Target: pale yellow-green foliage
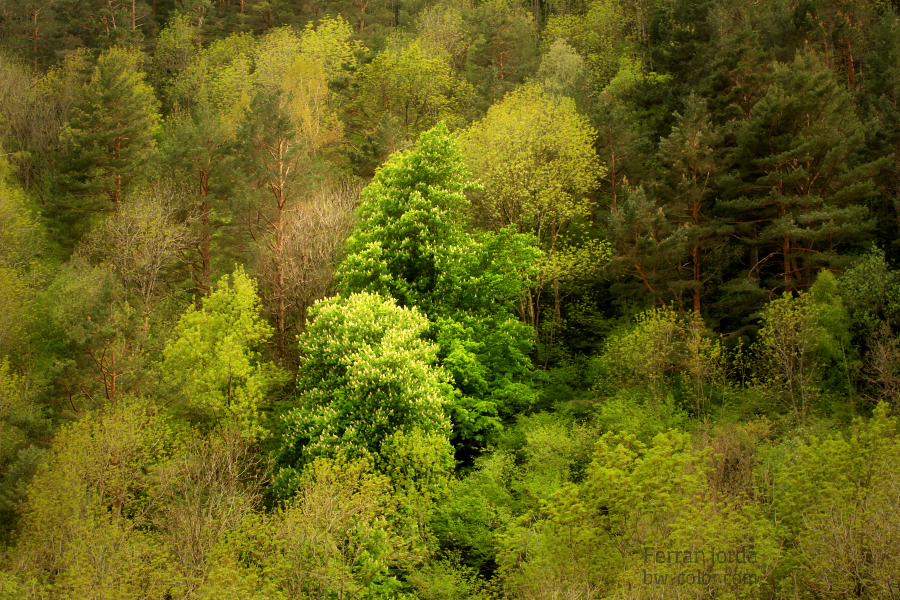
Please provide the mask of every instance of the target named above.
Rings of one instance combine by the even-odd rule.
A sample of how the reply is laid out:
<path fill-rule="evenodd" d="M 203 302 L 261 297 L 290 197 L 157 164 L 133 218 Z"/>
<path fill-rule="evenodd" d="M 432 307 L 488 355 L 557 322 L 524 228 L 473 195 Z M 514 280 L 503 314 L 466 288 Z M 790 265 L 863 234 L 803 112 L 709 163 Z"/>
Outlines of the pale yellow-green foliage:
<path fill-rule="evenodd" d="M 36 261 L 42 246 L 41 232 L 36 218 L 27 208 L 25 195 L 12 181 L 7 161 L 0 156 L 0 358 L 23 344 L 28 312 L 36 286 L 39 280 Z"/>
<path fill-rule="evenodd" d="M 343 126 L 333 106 L 334 102 L 329 83 L 347 69 L 355 67 L 361 44 L 351 39 L 352 31 L 349 24 L 341 18 L 326 18 L 316 26 L 310 23 L 301 33 L 289 28 L 274 29 L 262 39 L 254 54 L 255 71 L 253 75 L 257 86 L 270 91 L 280 90 L 283 94 L 282 103 L 295 125 L 308 153 L 312 154 L 327 146 L 339 143 L 343 135 Z"/>
<path fill-rule="evenodd" d="M 226 38 L 214 41 L 209 47 L 190 53 L 187 63 L 163 89 L 177 107 L 170 119 L 180 117 L 180 111 L 191 108 L 206 108 L 218 111 L 220 123 L 231 136 L 235 133 L 252 99 L 254 78 L 251 74 L 254 66 L 253 56 L 258 43 L 248 34 L 234 34 Z"/>
<path fill-rule="evenodd" d="M 870 420 L 855 422 L 848 439 L 813 439 L 791 450 L 789 464 L 775 475 L 773 499 L 786 539 L 790 540 L 797 567 L 792 577 L 800 591 L 816 598 L 835 599 L 857 596 L 872 598 L 889 598 L 894 594 L 893 583 L 900 570 L 900 505 L 897 501 L 900 485 L 897 465 L 900 460 L 900 430 L 897 417 L 891 415 L 888 403 L 879 403 Z"/>
<path fill-rule="evenodd" d="M 322 63 L 328 78 L 335 78 L 342 70 L 355 68 L 358 64 L 357 56 L 363 49 L 362 43 L 353 39 L 353 32 L 350 24 L 341 17 L 334 18 L 326 17 L 316 25 L 309 23 L 304 29 L 301 40 L 301 53 Z"/>
<path fill-rule="evenodd" d="M 218 40 L 211 45 L 202 58 L 208 71 L 203 79 L 205 94 L 210 105 L 216 108 L 220 113 L 220 121 L 232 137 L 239 127 L 252 100 L 254 78 L 250 75 L 253 68 L 252 53 L 256 43 L 249 35 L 233 35 L 223 40 Z"/>
<path fill-rule="evenodd" d="M 755 348 L 759 357 L 762 388 L 790 408 L 799 427 L 804 425 L 809 411 L 821 396 L 820 381 L 826 377 L 825 369 L 831 366 L 847 370 L 846 353 L 850 347 L 848 318 L 841 299 L 837 292 L 837 281 L 831 273 L 824 271 L 819 276 L 809 292 L 801 293 L 796 297 L 788 293 L 770 302 L 762 312 L 762 326 Z M 838 374 L 837 380 L 844 379 Z"/>
<path fill-rule="evenodd" d="M 543 244 L 555 242 L 555 233 L 564 223 L 587 216 L 591 206 L 584 196 L 596 187 L 596 181 L 603 171 L 593 147 L 595 134 L 585 118 L 577 114 L 572 100 L 553 98 L 538 85 L 530 84 L 510 93 L 499 103 L 491 108 L 483 120 L 474 124 L 461 135 L 463 151 L 468 164 L 484 188 L 479 208 L 490 227 L 498 229 L 514 223 L 522 229 L 535 232 Z"/>
<path fill-rule="evenodd" d="M 338 460 L 318 459 L 306 467 L 295 497 L 270 514 L 259 514 L 247 519 L 236 535 L 231 536 L 218 547 L 215 563 L 206 584 L 198 594 L 198 598 L 281 598 L 370 597 L 372 586 L 391 582 L 389 567 L 408 568 L 423 558 L 410 544 L 410 540 L 398 536 L 392 521 L 396 503 L 390 496 L 390 482 L 385 476 L 370 472 L 372 465 L 366 461 Z"/>
<path fill-rule="evenodd" d="M 465 81 L 457 77 L 443 56 L 437 57 L 423 49 L 418 40 L 405 45 L 392 45 L 377 55 L 373 61 L 360 69 L 357 78 L 359 85 L 359 93 L 353 105 L 368 127 L 376 125 L 386 117 L 390 118 L 399 137 L 395 142 L 398 149 L 420 133 L 433 127 L 442 120 L 449 128 L 455 129 L 463 125 L 472 100 L 473 88 Z"/>
<path fill-rule="evenodd" d="M 265 89 L 277 91 L 281 86 L 285 72 L 301 53 L 301 37 L 296 31 L 289 27 L 281 27 L 269 31 L 258 43 L 255 49 L 253 58 L 255 67 L 254 75 L 256 84 Z"/>
<path fill-rule="evenodd" d="M 555 282 L 566 283 L 577 280 L 587 278 L 596 273 L 607 263 L 612 253 L 611 246 L 607 241 L 599 239 L 592 239 L 580 246 L 570 245 L 560 245 L 553 254 L 546 254 L 540 260 L 539 283 Z"/>
<path fill-rule="evenodd" d="M 406 528 L 406 537 L 420 544 L 417 550 L 425 552 L 429 541 L 427 522 L 435 507 L 435 503 L 441 501 L 449 491 L 451 477 L 454 465 L 453 449 L 446 436 L 438 433 L 427 433 L 418 428 L 408 432 L 396 431 L 382 448 L 383 469 L 391 478 L 393 485 L 393 498 L 397 501 L 399 520 Z"/>
<path fill-rule="evenodd" d="M 463 58 L 470 42 L 466 39 L 465 22 L 459 7 L 445 4 L 435 4 L 423 10 L 418 19 L 420 33 L 417 39 L 423 50 L 430 55 L 445 57 L 449 64 L 454 64 Z"/>
<path fill-rule="evenodd" d="M 173 567 L 178 571 L 178 591 L 171 591 L 175 598 L 194 597 L 199 589 L 212 583 L 210 572 L 218 570 L 217 561 L 222 557 L 214 553 L 215 548 L 242 525 L 261 505 L 260 489 L 267 472 L 266 466 L 253 444 L 236 429 L 216 431 L 211 437 L 191 437 L 171 453 L 171 457 L 156 470 L 155 505 L 152 518 L 157 540 L 164 545 L 172 557 Z"/>
<path fill-rule="evenodd" d="M 178 388 L 178 394 L 184 404 L 183 409 L 198 415 L 208 427 L 236 426 L 249 438 L 263 438 L 269 434 L 262 426 L 260 411 L 273 384 L 279 380 L 280 372 L 260 357 L 259 348 L 271 337 L 272 329 L 260 316 L 260 306 L 254 282 L 239 268 L 229 282 L 228 276 L 221 280 L 217 289 L 204 299 L 200 311 L 191 307 L 181 318 L 175 328 L 175 336 L 166 346 L 161 367 L 165 380 Z"/>
<path fill-rule="evenodd" d="M 710 334 L 702 322 L 695 316 L 681 317 L 669 308 L 659 308 L 642 313 L 638 316 L 634 328 L 609 338 L 601 358 L 604 367 L 618 387 L 646 386 L 657 400 L 661 399 L 669 378 L 678 375 L 686 376 L 691 385 L 697 410 L 702 410 L 710 384 L 724 380 L 724 355 L 721 342 Z"/>
<path fill-rule="evenodd" d="M 527 520 L 522 520 L 500 539 L 500 573 L 508 594 L 525 599 L 578 597 L 588 599 L 613 598 L 663 598 L 674 586 L 659 588 L 642 584 L 645 571 L 673 575 L 696 572 L 696 564 L 648 565 L 644 559 L 644 549 L 705 551 L 704 571 L 710 570 L 712 548 L 733 550 L 753 545 L 760 560 L 754 565 L 741 565 L 742 571 L 763 577 L 771 573 L 780 553 L 771 541 L 772 527 L 753 507 L 726 500 L 712 500 L 707 479 L 712 449 L 693 450 L 690 436 L 674 432 L 657 435 L 648 447 L 626 433 L 604 435 L 599 441 L 585 481 L 564 486 Z M 721 576 L 735 572 L 735 564 L 712 567 L 712 571 L 720 576 L 719 582 L 705 586 L 686 586 L 677 588 L 684 598 L 717 597 L 755 598 L 760 587 L 747 585 L 737 589 L 725 583 Z"/>
<path fill-rule="evenodd" d="M 629 15 L 628 6 L 616 0 L 595 0 L 589 3 L 587 12 L 583 15 L 575 14 L 559 14 L 550 16 L 543 37 L 549 44 L 558 39 L 563 39 L 576 48 L 585 59 L 599 85 L 604 86 L 615 76 L 624 60 L 637 58 L 639 53 L 639 41 L 633 33 L 633 16 Z"/>
<path fill-rule="evenodd" d="M 142 598 L 149 594 L 162 595 L 170 582 L 169 562 L 162 547 L 144 529 L 147 513 L 152 507 L 152 498 L 148 494 L 153 466 L 164 459 L 169 442 L 168 430 L 155 411 L 142 400 L 123 399 L 98 413 L 87 414 L 79 421 L 64 428 L 56 437 L 48 457 L 31 482 L 18 544 L 13 554 L 15 571 L 22 581 L 33 581 L 37 597 L 98 599 L 105 598 Z"/>
<path fill-rule="evenodd" d="M 555 96 L 565 96 L 573 98 L 588 93 L 589 89 L 589 71 L 583 58 L 562 38 L 558 38 L 551 44 L 549 49 L 542 58 L 541 64 L 536 75 L 546 91 Z"/>
<path fill-rule="evenodd" d="M 145 316 L 151 312 L 159 289 L 165 280 L 165 271 L 178 262 L 182 254 L 196 242 L 196 235 L 190 228 L 190 215 L 187 222 L 182 221 L 182 211 L 188 191 L 166 182 L 161 181 L 148 188 L 129 195 L 126 203 L 117 211 L 96 227 L 81 244 L 81 252 L 95 259 L 112 266 L 118 276 L 127 287 L 138 293 Z"/>

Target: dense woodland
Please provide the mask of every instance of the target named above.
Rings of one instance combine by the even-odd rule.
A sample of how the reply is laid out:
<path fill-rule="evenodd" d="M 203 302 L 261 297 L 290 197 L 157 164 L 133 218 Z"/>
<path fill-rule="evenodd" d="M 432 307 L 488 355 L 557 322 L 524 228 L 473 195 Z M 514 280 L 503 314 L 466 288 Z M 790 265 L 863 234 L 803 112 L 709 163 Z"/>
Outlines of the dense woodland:
<path fill-rule="evenodd" d="M 900 148 L 900 20 L 897 0 L 61 0 L 0 0 L 0 599 L 401 599 L 900 598 Z"/>

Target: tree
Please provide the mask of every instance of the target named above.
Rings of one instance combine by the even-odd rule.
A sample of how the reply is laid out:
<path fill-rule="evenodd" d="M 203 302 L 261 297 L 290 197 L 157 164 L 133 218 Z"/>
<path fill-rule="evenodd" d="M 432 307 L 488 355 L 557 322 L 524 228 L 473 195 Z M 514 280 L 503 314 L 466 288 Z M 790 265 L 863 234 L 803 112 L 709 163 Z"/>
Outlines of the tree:
<path fill-rule="evenodd" d="M 478 92 L 479 112 L 483 111 L 527 80 L 539 65 L 539 30 L 535 15 L 526 10 L 521 4 L 505 0 L 492 0 L 477 5 L 467 14 L 468 36 L 471 41 L 467 51 L 467 61 L 462 75 Z"/>
<path fill-rule="evenodd" d="M 569 44 L 583 56 L 598 86 L 605 87 L 618 72 L 623 60 L 635 60 L 639 58 L 640 44 L 632 15 L 628 14 L 629 5 L 613 0 L 596 0 L 587 3 L 587 10 L 582 14 L 563 14 L 551 15 L 547 21 L 544 37 L 548 40 L 562 39 Z"/>
<path fill-rule="evenodd" d="M 338 458 L 334 459 L 318 458 L 306 467 L 297 482 L 296 492 L 282 501 L 273 511 L 247 518 L 242 526 L 219 544 L 214 555 L 215 563 L 197 598 L 237 600 L 241 598 L 373 597 L 399 595 L 403 588 L 396 572 L 422 560 L 423 554 L 410 548 L 409 540 L 401 535 L 394 520 L 395 502 L 390 480 L 381 473 L 374 472 L 371 460 Z"/>
<path fill-rule="evenodd" d="M 21 186 L 46 202 L 49 195 L 48 182 L 55 174 L 53 166 L 59 144 L 60 130 L 69 116 L 73 102 L 80 94 L 84 83 L 83 70 L 87 57 L 87 52 L 83 50 L 69 53 L 65 59 L 37 77 L 29 73 L 25 64 L 0 55 L 0 126 L 0 141 L 3 145 L 6 157 L 15 167 L 12 174 Z"/>
<path fill-rule="evenodd" d="M 447 407 L 455 427 L 455 441 L 471 451 L 487 441 L 505 420 L 534 401 L 528 357 L 533 343 L 527 326 L 514 317 L 515 306 L 524 291 L 528 277 L 535 277 L 534 262 L 541 256 L 531 235 L 516 233 L 512 227 L 489 233 L 467 232 L 464 218 L 471 208 L 463 192 L 473 187 L 456 142 L 443 123 L 421 136 L 415 150 L 397 154 L 377 172 L 374 181 L 363 191 L 355 229 L 346 243 L 346 257 L 336 273 L 342 293 L 373 292 L 395 298 L 401 306 L 419 308 L 431 322 L 431 333 L 440 345 L 440 359 L 445 368 L 451 372 L 460 395 Z"/>
<path fill-rule="evenodd" d="M 277 353 L 282 358 L 286 355 L 287 323 L 287 302 L 284 272 L 285 238 L 285 217 L 300 193 L 300 188 L 305 182 L 302 176 L 309 167 L 309 157 L 303 144 L 282 105 L 280 94 L 261 91 L 255 97 L 248 116 L 238 135 L 245 145 L 243 165 L 256 189 L 258 201 L 252 197 L 248 217 L 252 234 L 263 246 L 268 257 L 265 279 L 269 282 L 266 299 L 274 319 Z M 268 203 L 258 196 L 264 195 L 269 197 Z"/>
<path fill-rule="evenodd" d="M 629 597 L 658 597 L 662 585 L 645 584 L 647 576 L 666 576 L 666 588 L 676 581 L 693 581 L 699 567 L 703 574 L 717 574 L 698 585 L 684 585 L 684 597 L 699 598 L 704 594 L 732 594 L 740 598 L 758 598 L 763 579 L 774 572 L 779 552 L 772 525 L 748 503 L 712 497 L 708 478 L 713 451 L 712 447 L 693 449 L 691 436 L 672 430 L 656 435 L 648 446 L 626 432 L 604 434 L 596 443 L 594 456 L 582 483 L 569 483 L 548 499 L 534 521 L 513 527 L 501 538 L 499 556 L 500 570 L 507 593 L 522 598 L 617 596 L 617 590 L 629 589 Z M 740 574 L 754 574 L 754 580 L 740 587 L 731 583 L 734 565 L 723 565 L 711 555 L 711 548 L 753 549 L 756 554 L 752 565 L 745 560 Z M 679 548 L 681 560 L 663 565 L 646 560 L 646 549 Z"/>
<path fill-rule="evenodd" d="M 208 580 L 218 563 L 216 549 L 227 538 L 256 516 L 255 511 L 261 508 L 261 489 L 267 472 L 254 448 L 254 443 L 235 429 L 225 429 L 208 438 L 194 437 L 187 439 L 156 469 L 152 494 L 155 500 L 149 519 L 154 525 L 158 540 L 176 560 L 172 562 L 177 575 L 175 588 L 186 595 L 195 594 Z"/>
<path fill-rule="evenodd" d="M 24 192 L 12 183 L 6 160 L 0 156 L 0 358 L 15 353 L 24 340 L 28 309 L 33 299 L 34 285 L 40 278 L 37 260 L 43 248 L 43 234 L 35 216 L 30 212 Z"/>
<path fill-rule="evenodd" d="M 274 484 L 281 498 L 289 498 L 296 488 L 301 467 L 319 456 L 334 456 L 341 452 L 350 457 L 365 457 L 377 463 L 383 459 L 383 447 L 398 433 L 410 433 L 415 429 L 427 434 L 450 435 L 450 426 L 443 409 L 451 393 L 446 372 L 437 365 L 437 346 L 422 339 L 429 326 L 428 320 L 416 309 L 399 307 L 392 299 L 368 292 L 319 301 L 311 310 L 312 322 L 301 337 L 301 363 L 298 377 L 299 403 L 285 417 L 286 425 L 277 461 L 283 466 Z"/>
<path fill-rule="evenodd" d="M 189 196 L 199 200 L 196 207 L 196 219 L 191 223 L 195 229 L 197 260 L 193 264 L 193 274 L 201 293 L 208 294 L 211 290 L 211 281 L 214 261 L 212 243 L 216 230 L 227 227 L 228 211 L 224 210 L 222 197 L 230 188 L 229 174 L 234 168 L 233 158 L 228 151 L 232 149 L 234 141 L 222 119 L 222 114 L 207 107 L 198 107 L 189 114 L 173 115 L 167 122 L 167 138 L 162 147 L 163 161 L 171 166 L 177 179 L 188 183 L 197 193 Z"/>
<path fill-rule="evenodd" d="M 597 175 L 603 172 L 593 146 L 595 135 L 584 118 L 578 115 L 571 100 L 552 98 L 538 85 L 528 85 L 508 94 L 503 101 L 491 108 L 485 118 L 465 131 L 460 139 L 467 163 L 484 188 L 474 203 L 476 220 L 490 230 L 498 230 L 514 224 L 519 231 L 533 233 L 537 238 L 539 247 L 546 252 L 548 264 L 552 264 L 573 245 L 566 239 L 573 227 L 583 223 L 591 213 L 591 206 L 585 195 L 596 188 Z M 540 316 L 540 298 L 543 286 L 535 286 L 524 302 L 522 315 L 533 328 L 537 338 Z M 551 274 L 545 280 L 553 286 L 555 315 L 560 316 L 560 296 L 559 279 Z"/>
<path fill-rule="evenodd" d="M 163 352 L 161 370 L 165 383 L 174 388 L 173 392 L 180 401 L 176 408 L 204 427 L 234 427 L 249 439 L 265 438 L 269 433 L 264 429 L 262 412 L 268 399 L 267 394 L 282 379 L 279 370 L 261 356 L 261 347 L 272 335 L 271 329 L 259 316 L 259 301 L 253 281 L 239 268 L 231 278 L 223 276 L 217 289 L 202 301 L 202 307 L 198 310 L 192 307 L 179 319 L 172 338 Z"/>
<path fill-rule="evenodd" d="M 32 72 L 33 78 L 38 76 L 38 65 L 50 55 L 52 46 L 48 43 L 59 29 L 58 17 L 56 11 L 57 0 L 19 0 L 7 4 L 4 8 L 4 32 L 8 40 L 18 40 L 18 46 L 22 47 L 31 58 Z"/>
<path fill-rule="evenodd" d="M 344 243 L 354 226 L 354 209 L 358 200 L 360 191 L 357 184 L 345 181 L 337 183 L 326 183 L 301 201 L 286 215 L 284 269 L 286 286 L 285 295 L 301 329 L 307 321 L 308 311 L 315 301 L 330 295 L 336 288 L 334 275 L 344 251 Z"/>
<path fill-rule="evenodd" d="M 179 219 L 185 193 L 169 182 L 159 181 L 153 187 L 129 195 L 128 200 L 119 211 L 110 216 L 99 226 L 90 233 L 80 251 L 96 260 L 110 264 L 126 286 L 136 291 L 144 318 L 145 333 L 149 326 L 149 320 L 158 296 L 160 287 L 165 281 L 168 269 L 179 263 L 183 253 L 193 245 L 195 238 L 189 224 Z"/>
<path fill-rule="evenodd" d="M 80 46 L 105 50 L 117 45 L 137 48 L 144 38 L 144 30 L 153 26 L 147 20 L 152 20 L 155 13 L 156 0 L 150 0 L 155 3 L 152 7 L 143 0 L 57 0 L 60 14 L 66 15 L 65 26 L 65 41 L 71 48 Z"/>
<path fill-rule="evenodd" d="M 546 92 L 553 96 L 573 98 L 580 109 L 584 109 L 591 91 L 592 83 L 585 61 L 573 48 L 562 39 L 557 38 L 544 55 L 537 71 L 537 78 Z"/>
<path fill-rule="evenodd" d="M 66 199 L 57 208 L 74 212 L 76 222 L 93 213 L 118 209 L 131 183 L 140 177 L 155 148 L 153 137 L 158 118 L 156 101 L 152 89 L 144 80 L 144 74 L 139 69 L 141 56 L 133 51 L 113 47 L 101 54 L 94 69 L 89 83 L 85 86 L 61 135 L 63 145 L 60 155 L 60 177 L 57 184 Z"/>
<path fill-rule="evenodd" d="M 233 237 L 237 235 L 233 214 L 237 209 L 233 200 L 238 182 L 234 176 L 238 127 L 243 123 L 252 96 L 251 55 L 256 43 L 247 35 L 235 35 L 215 42 L 208 48 L 195 51 L 190 27 L 182 19 L 178 19 L 165 31 L 170 33 L 162 39 L 168 44 L 156 55 L 161 56 L 156 68 L 169 74 L 162 80 L 166 101 L 172 104 L 172 112 L 166 120 L 166 136 L 161 148 L 163 164 L 171 170 L 174 178 L 193 188 L 198 218 L 194 222 L 199 239 L 196 248 L 198 256 L 194 266 L 194 277 L 202 294 L 209 294 L 216 263 L 230 251 L 220 245 L 214 248 L 214 238 L 224 235 Z"/>
<path fill-rule="evenodd" d="M 856 116 L 850 95 L 835 82 L 832 74 L 811 54 L 798 54 L 792 64 L 776 64 L 766 95 L 754 105 L 750 117 L 742 122 L 737 133 L 737 148 L 732 159 L 741 169 L 741 184 L 730 182 L 746 195 L 720 203 L 720 208 L 736 215 L 740 224 L 739 235 L 746 247 L 765 254 L 750 265 L 749 273 L 788 291 L 810 284 L 817 269 L 842 266 L 840 251 L 859 241 L 872 227 L 864 201 L 875 193 L 872 178 L 885 163 L 884 159 L 866 162 L 860 160 L 859 152 L 866 139 L 866 130 Z"/>
<path fill-rule="evenodd" d="M 900 530 L 897 526 L 899 515 L 894 496 L 898 481 L 894 465 L 899 455 L 897 417 L 891 416 L 887 403 L 880 403 L 868 421 L 856 420 L 847 437 L 813 438 L 795 448 L 789 466 L 781 470 L 774 483 L 780 493 L 772 496 L 785 531 L 788 557 L 797 563 L 788 578 L 802 572 L 798 587 L 811 595 L 835 599 L 853 595 L 875 597 L 890 596 L 890 578 L 900 564 Z"/>
<path fill-rule="evenodd" d="M 625 201 L 619 205 L 617 210 L 608 214 L 606 226 L 607 233 L 614 255 L 605 268 L 611 273 L 618 276 L 625 274 L 637 280 L 652 298 L 654 303 L 664 307 L 667 303 L 664 292 L 665 283 L 671 265 L 666 259 L 670 245 L 666 244 L 672 232 L 672 227 L 655 198 L 647 194 L 643 188 L 639 187 L 628 191 Z M 625 283 L 626 289 L 633 288 L 633 283 Z"/>
<path fill-rule="evenodd" d="M 167 554 L 148 531 L 153 473 L 171 446 L 171 433 L 161 415 L 144 401 L 128 398 L 122 400 L 65 427 L 54 436 L 54 443 L 30 485 L 14 567 L 42 593 L 89 597 L 137 598 L 143 593 L 163 595 L 174 573 L 167 566 Z"/>
<path fill-rule="evenodd" d="M 86 409 L 97 409 L 125 394 L 137 395 L 146 391 L 149 380 L 146 331 L 141 313 L 129 303 L 126 290 L 111 266 L 107 264 L 93 265 L 82 255 L 77 254 L 61 268 L 40 299 L 39 310 L 49 318 L 42 322 L 38 337 L 43 351 L 54 358 L 51 372 L 57 377 L 62 397 L 77 416 Z"/>
<path fill-rule="evenodd" d="M 384 156 L 409 145 L 421 133 L 444 121 L 451 129 L 463 125 L 471 102 L 472 88 L 457 77 L 443 58 L 428 55 L 416 41 L 406 46 L 392 46 L 377 55 L 373 61 L 360 69 L 355 79 L 356 92 L 347 107 L 347 120 L 356 138 L 353 143 L 362 150 L 362 144 L 377 137 L 379 156 L 371 157 L 359 156 L 358 161 L 374 159 L 378 165 Z"/>
<path fill-rule="evenodd" d="M 21 504 L 25 499 L 26 493 L 25 485 L 37 469 L 45 443 L 51 433 L 51 423 L 44 406 L 40 403 L 32 372 L 26 371 L 20 373 L 10 367 L 10 361 L 5 357 L 0 357 L 0 465 L 4 473 L 0 481 L 0 536 L 10 540 L 20 516 Z"/>
<path fill-rule="evenodd" d="M 274 31 L 264 38 L 255 56 L 256 78 L 259 86 L 238 136 L 244 143 L 244 168 L 257 191 L 271 198 L 267 203 L 258 194 L 250 199 L 251 235 L 263 245 L 268 258 L 264 273 L 266 300 L 274 319 L 277 351 L 282 360 L 287 354 L 286 338 L 289 327 L 287 284 L 285 280 L 286 216 L 312 188 L 313 178 L 326 168 L 319 156 L 342 139 L 342 127 L 333 110 L 328 82 L 353 61 L 353 46 L 349 39 L 349 29 L 345 22 L 325 20 L 318 28 L 307 27 L 301 38 L 287 28 Z"/>
<path fill-rule="evenodd" d="M 721 217 L 713 216 L 714 198 L 718 191 L 724 171 L 724 160 L 720 149 L 721 135 L 709 122 L 704 103 L 693 95 L 687 101 L 684 115 L 678 115 L 678 122 L 669 137 L 661 141 L 659 149 L 660 161 L 665 169 L 666 176 L 660 191 L 665 201 L 665 214 L 674 229 L 670 242 L 678 245 L 678 251 L 672 252 L 673 265 L 678 281 L 671 283 L 679 307 L 683 307 L 682 295 L 685 291 L 692 299 L 692 309 L 699 316 L 706 285 L 719 269 L 707 269 L 707 261 L 723 255 L 715 252 L 725 246 L 728 229 Z"/>
<path fill-rule="evenodd" d="M 757 347 L 763 384 L 775 398 L 785 403 L 790 410 L 798 427 L 804 427 L 809 413 L 823 396 L 823 383 L 832 378 L 832 385 L 846 393 L 853 393 L 845 386 L 850 383 L 848 370 L 849 322 L 841 300 L 837 293 L 835 278 L 829 271 L 823 271 L 809 291 L 795 297 L 787 292 L 767 305 L 762 314 L 762 322 Z"/>

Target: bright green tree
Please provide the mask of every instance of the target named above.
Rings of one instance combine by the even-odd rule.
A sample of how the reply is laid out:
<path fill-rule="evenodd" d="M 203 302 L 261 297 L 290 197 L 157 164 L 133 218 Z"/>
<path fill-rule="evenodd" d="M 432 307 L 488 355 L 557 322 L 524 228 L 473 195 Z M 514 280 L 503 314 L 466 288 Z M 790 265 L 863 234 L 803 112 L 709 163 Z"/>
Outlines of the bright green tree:
<path fill-rule="evenodd" d="M 578 224 L 583 224 L 591 214 L 591 204 L 585 196 L 597 187 L 597 179 L 603 172 L 593 146 L 596 135 L 586 120 L 577 113 L 572 99 L 551 97 L 539 85 L 531 84 L 512 92 L 489 110 L 485 119 L 472 125 L 460 138 L 466 162 L 484 187 L 475 204 L 477 219 L 488 229 L 497 230 L 513 225 L 523 232 L 533 233 L 538 239 L 539 247 L 547 253 L 545 271 L 524 302 L 523 315 L 538 333 L 541 310 L 540 299 L 545 287 L 552 289 L 556 316 L 560 316 L 560 284 L 568 265 L 576 271 L 578 260 L 569 260 L 575 247 L 568 238 Z M 605 250 L 598 245 L 594 263 L 600 263 Z"/>
<path fill-rule="evenodd" d="M 437 364 L 437 346 L 422 339 L 429 327 L 428 321 L 417 309 L 399 307 L 392 299 L 368 292 L 320 301 L 311 310 L 312 321 L 301 338 L 301 363 L 298 380 L 300 405 L 288 413 L 278 461 L 285 467 L 278 476 L 276 487 L 281 496 L 289 498 L 297 484 L 299 468 L 317 456 L 340 453 L 382 460 L 383 447 L 398 433 L 411 433 L 415 429 L 427 434 L 449 435 L 449 423 L 444 414 L 444 406 L 451 393 L 446 374 Z"/>
<path fill-rule="evenodd" d="M 463 192 L 473 187 L 456 142 L 445 126 L 441 125 L 422 135 L 414 151 L 397 154 L 379 170 L 373 182 L 363 192 L 357 225 L 347 243 L 347 256 L 336 274 L 343 293 L 370 291 L 394 297 L 400 305 L 418 307 L 432 322 L 432 334 L 439 344 L 442 363 L 452 374 L 461 396 L 449 405 L 458 441 L 478 444 L 499 427 L 501 420 L 526 407 L 533 400 L 529 356 L 532 345 L 527 326 L 514 317 L 516 305 L 539 256 L 532 236 L 514 233 L 513 227 L 486 234 L 469 233 L 465 226 L 465 216 L 471 208 Z"/>
<path fill-rule="evenodd" d="M 279 371 L 261 356 L 262 346 L 271 338 L 272 330 L 259 315 L 260 307 L 254 282 L 240 268 L 230 277 L 223 277 L 217 289 L 204 299 L 199 310 L 192 307 L 181 317 L 175 328 L 174 335 L 164 350 L 161 369 L 165 382 L 174 387 L 173 393 L 180 399 L 179 409 L 208 426 L 236 426 L 246 437 L 259 438 L 268 435 L 262 424 L 262 412 L 267 401 L 267 395 L 280 378 Z"/>

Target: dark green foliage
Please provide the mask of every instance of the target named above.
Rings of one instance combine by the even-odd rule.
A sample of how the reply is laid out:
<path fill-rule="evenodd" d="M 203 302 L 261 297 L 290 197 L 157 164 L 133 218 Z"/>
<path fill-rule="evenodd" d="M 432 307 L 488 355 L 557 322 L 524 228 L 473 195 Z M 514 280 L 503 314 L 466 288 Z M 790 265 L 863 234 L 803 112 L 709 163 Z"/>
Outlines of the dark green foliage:
<path fill-rule="evenodd" d="M 157 121 L 157 103 L 152 90 L 144 81 L 144 75 L 140 70 L 140 57 L 136 52 L 114 47 L 102 54 L 73 109 L 73 113 L 61 134 L 62 146 L 59 157 L 58 198 L 54 209 L 71 224 L 69 230 L 57 233 L 61 238 L 70 240 L 93 214 L 115 210 L 134 181 L 140 179 L 147 171 L 155 146 L 153 138 Z"/>
<path fill-rule="evenodd" d="M 817 269 L 842 267 L 841 252 L 864 239 L 865 234 L 874 227 L 864 202 L 876 192 L 871 178 L 887 163 L 885 159 L 861 163 L 857 154 L 865 143 L 866 131 L 854 114 L 851 96 L 835 82 L 831 73 L 811 54 L 798 54 L 792 64 L 776 64 L 766 95 L 754 105 L 750 115 L 739 127 L 733 161 L 738 168 L 729 184 L 740 197 L 720 204 L 720 210 L 728 212 L 739 225 L 739 235 L 756 260 L 748 265 L 750 278 L 758 278 L 766 287 L 779 286 L 789 290 L 810 284 Z"/>

